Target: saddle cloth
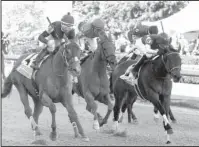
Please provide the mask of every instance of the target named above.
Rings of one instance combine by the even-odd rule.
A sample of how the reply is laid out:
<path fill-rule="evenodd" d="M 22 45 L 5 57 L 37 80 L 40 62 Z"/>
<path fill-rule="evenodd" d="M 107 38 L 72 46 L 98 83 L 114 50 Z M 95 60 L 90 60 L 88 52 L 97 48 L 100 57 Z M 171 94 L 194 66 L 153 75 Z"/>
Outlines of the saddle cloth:
<path fill-rule="evenodd" d="M 23 60 L 19 66 L 18 66 L 16 70 L 24 76 L 29 79 L 31 79 L 33 74 L 36 75 L 34 74 L 38 71 L 36 70 L 34 70 L 31 66 L 32 63 L 38 55 L 38 53 L 33 53 L 29 55 L 24 59 Z M 46 60 L 49 55 L 46 55 L 39 64 L 39 68 L 42 64 L 45 60 Z M 34 77 L 33 77 L 34 79 L 36 78 Z"/>

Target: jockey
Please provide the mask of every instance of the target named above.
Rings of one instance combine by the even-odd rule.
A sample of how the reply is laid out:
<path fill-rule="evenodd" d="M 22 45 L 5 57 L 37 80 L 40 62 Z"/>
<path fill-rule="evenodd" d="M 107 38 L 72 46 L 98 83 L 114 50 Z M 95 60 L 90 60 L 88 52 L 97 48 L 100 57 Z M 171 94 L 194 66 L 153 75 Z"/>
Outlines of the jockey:
<path fill-rule="evenodd" d="M 157 34 L 145 35 L 145 36 L 141 38 L 141 40 L 145 47 L 145 51 L 144 49 L 143 54 L 144 54 L 138 62 L 134 65 L 129 66 L 124 75 L 119 76 L 126 81 L 129 81 L 134 83 L 135 82 L 135 78 L 137 78 L 138 71 L 141 66 L 144 62 L 146 60 L 155 56 L 155 55 L 159 55 L 164 54 L 166 50 L 170 47 L 171 41 L 171 37 L 170 37 L 165 33 L 159 33 L 161 34 Z M 129 73 L 133 72 L 132 73 L 132 74 Z"/>
<path fill-rule="evenodd" d="M 38 65 L 44 56 L 48 54 L 49 53 L 54 53 L 58 50 L 61 43 L 68 40 L 68 39 L 70 40 L 75 38 L 75 32 L 73 28 L 74 23 L 74 19 L 73 16 L 69 15 L 71 14 L 69 12 L 68 14 L 63 16 L 61 20 L 62 21 L 56 21 L 51 24 L 53 25 L 49 25 L 48 29 L 46 30 L 41 34 L 40 33 L 38 40 L 47 45 L 38 55 L 35 60 L 32 64 L 31 67 L 35 69 L 39 69 Z M 45 38 L 48 37 L 48 39 Z"/>
<path fill-rule="evenodd" d="M 128 52 L 132 52 L 132 50 L 139 51 L 134 49 L 137 49 L 135 48 L 142 49 L 139 47 L 144 45 L 143 44 L 141 40 L 141 36 L 142 37 L 146 35 L 153 34 L 158 34 L 158 30 L 157 26 L 150 26 L 142 25 L 141 22 L 138 21 L 136 24 L 130 23 L 129 28 L 130 30 L 127 34 L 128 38 L 130 42 L 130 46 L 131 48 L 133 44 L 135 46 Z M 127 55 L 130 56 L 131 56 L 131 54 Z"/>
<path fill-rule="evenodd" d="M 87 41 L 90 47 L 89 50 L 90 48 L 90 53 L 96 50 L 97 48 L 97 39 L 99 36 L 99 40 L 103 41 L 104 40 L 108 37 L 107 36 L 104 29 L 105 28 L 105 24 L 103 20 L 99 18 L 95 18 L 90 21 L 86 22 L 80 22 L 78 26 L 78 29 L 81 34 L 81 37 L 84 37 L 86 41 Z M 85 58 L 87 57 L 86 55 Z"/>

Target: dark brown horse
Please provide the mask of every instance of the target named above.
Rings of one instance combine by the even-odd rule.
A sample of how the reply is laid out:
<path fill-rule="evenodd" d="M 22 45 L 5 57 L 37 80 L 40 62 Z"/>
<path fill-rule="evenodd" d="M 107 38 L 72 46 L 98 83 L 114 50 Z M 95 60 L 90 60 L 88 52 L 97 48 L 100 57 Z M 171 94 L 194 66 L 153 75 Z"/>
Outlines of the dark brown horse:
<path fill-rule="evenodd" d="M 83 138 L 83 139 L 88 140 L 78 119 L 77 114 L 73 106 L 72 99 L 72 76 L 79 76 L 81 71 L 80 60 L 79 62 L 80 54 L 80 49 L 78 45 L 74 42 L 70 42 L 67 44 L 63 44 L 56 53 L 51 55 L 46 59 L 37 72 L 35 76 L 35 84 L 37 88 L 36 89 L 34 85 L 32 79 L 27 78 L 21 74 L 16 70 L 21 64 L 24 59 L 31 54 L 21 56 L 16 63 L 11 72 L 5 81 L 4 86 L 3 92 L 1 93 L 1 97 L 4 98 L 11 92 L 12 85 L 14 84 L 18 91 L 20 95 L 21 102 L 23 103 L 26 116 L 31 121 L 32 129 L 36 132 L 36 136 L 41 134 L 38 126 L 38 120 L 44 106 L 48 107 L 52 115 L 52 131 L 49 137 L 53 140 L 56 140 L 57 135 L 56 128 L 56 121 L 55 119 L 56 107 L 54 103 L 60 102 L 67 109 L 69 118 L 74 128 L 75 136 L 77 137 L 79 132 Z M 32 97 L 34 104 L 34 112 L 32 115 L 32 110 L 29 105 L 28 94 Z"/>
<path fill-rule="evenodd" d="M 120 78 L 119 77 L 124 74 L 126 70 L 130 65 L 135 64 L 140 57 L 135 54 L 130 54 L 133 52 L 129 52 L 128 55 L 129 56 L 125 56 L 118 61 L 118 64 L 110 76 L 110 85 L 111 93 L 115 93 L 113 92 L 114 90 L 116 94 L 117 93 L 115 97 L 118 100 L 115 102 L 118 102 L 120 106 L 122 114 L 122 115 L 119 120 L 119 122 L 122 122 L 123 120 L 123 116 L 127 108 L 128 116 L 128 122 L 131 123 L 131 118 L 132 118 L 134 123 L 137 123 L 137 119 L 135 115 L 132 110 L 133 105 L 134 103 L 137 99 L 137 94 L 133 86 L 122 79 Z M 155 106 L 154 108 L 154 120 L 157 121 L 158 121 L 159 117 L 158 112 L 158 110 Z M 175 119 L 171 110 L 170 108 L 169 114 L 170 118 L 174 124 L 176 121 L 176 119 Z"/>
<path fill-rule="evenodd" d="M 131 118 L 133 119 L 135 123 L 137 123 L 137 119 L 135 115 L 132 110 L 132 107 L 134 103 L 137 99 L 137 95 L 133 86 L 123 80 L 119 78 L 122 74 L 124 74 L 127 68 L 131 65 L 135 63 L 135 58 L 136 58 L 135 54 L 130 55 L 132 56 L 124 56 L 118 63 L 118 64 L 110 76 L 110 86 L 111 94 L 113 93 L 116 100 L 115 102 L 119 102 L 120 104 L 120 108 L 122 107 L 121 112 L 122 110 L 122 115 L 119 121 L 120 122 L 122 122 L 123 118 L 123 114 L 124 114 L 127 108 L 128 111 L 128 120 L 129 124 L 131 122 Z"/>
<path fill-rule="evenodd" d="M 172 87 L 172 83 L 171 78 L 173 78 L 174 82 L 178 82 L 180 80 L 181 76 L 180 72 L 181 68 L 181 59 L 179 54 L 175 51 L 171 49 L 166 53 L 149 62 L 148 62 L 142 66 L 139 72 L 139 77 L 136 85 L 135 86 L 136 89 L 138 89 L 138 93 L 142 96 L 141 97 L 151 102 L 158 110 L 163 117 L 163 125 L 165 129 L 167 132 L 167 143 L 170 143 L 169 134 L 173 134 L 173 131 L 170 124 L 168 120 L 168 117 L 170 109 L 170 99 Z M 121 98 L 116 98 L 115 97 L 114 116 L 114 120 L 115 122 L 114 127 L 116 131 L 118 127 L 119 111 L 120 113 L 121 103 Z M 114 91 L 114 95 L 117 97 L 117 91 Z"/>
<path fill-rule="evenodd" d="M 93 127 L 94 129 L 99 130 L 99 122 L 101 126 L 106 123 L 109 116 L 113 109 L 113 105 L 111 101 L 109 84 L 109 80 L 106 72 L 107 70 L 107 64 L 109 64 L 110 65 L 112 69 L 114 69 L 116 64 L 115 47 L 112 41 L 111 41 L 108 37 L 103 40 L 98 41 L 98 46 L 97 50 L 90 55 L 82 64 L 81 66 L 82 70 L 80 75 L 78 78 L 78 83 L 74 85 L 73 91 L 76 93 L 83 98 L 84 98 L 87 104 L 86 109 L 94 115 L 94 120 Z M 106 115 L 102 121 L 101 121 L 99 117 L 100 117 L 99 113 L 97 111 L 97 107 L 98 107 L 95 101 L 96 100 L 107 105 L 108 105 L 108 110 Z"/>

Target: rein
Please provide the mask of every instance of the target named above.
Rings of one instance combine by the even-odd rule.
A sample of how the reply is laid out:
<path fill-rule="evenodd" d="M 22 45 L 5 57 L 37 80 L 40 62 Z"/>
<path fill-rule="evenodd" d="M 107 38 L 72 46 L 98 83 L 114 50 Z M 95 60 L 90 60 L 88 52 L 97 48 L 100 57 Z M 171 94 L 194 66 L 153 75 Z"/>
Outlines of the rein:
<path fill-rule="evenodd" d="M 170 74 L 171 74 L 171 72 L 175 69 L 179 69 L 180 67 L 181 66 L 177 66 L 170 69 L 168 69 L 164 60 L 164 55 L 161 55 L 161 60 L 167 73 Z M 156 78 L 167 79 L 169 79 L 169 77 L 165 76 L 167 77 L 158 77 L 155 72 L 154 70 L 154 74 L 156 75 Z M 166 57 L 170 55 L 176 54 L 180 54 L 176 52 L 172 52 L 168 54 L 167 53 Z"/>
<path fill-rule="evenodd" d="M 62 44 L 58 50 L 58 53 L 56 53 L 55 57 L 59 52 L 63 60 L 65 66 L 70 72 L 69 63 L 73 61 L 73 58 L 71 58 L 68 62 L 67 56 L 66 58 L 66 53 L 65 48 L 67 44 Z M 61 74 L 61 75 L 55 73 L 54 70 L 53 66 L 52 67 L 53 74 L 54 72 L 56 76 L 61 76 L 59 77 L 65 76 Z M 54 59 L 54 57 L 52 61 L 51 59 L 52 63 L 52 66 L 53 64 Z M 64 46 L 64 48 L 60 48 L 63 46 Z"/>
<path fill-rule="evenodd" d="M 170 69 L 168 69 L 164 60 L 164 56 L 161 57 L 163 58 L 161 58 L 165 68 L 168 74 L 169 72 L 169 74 L 175 69 L 179 69 L 180 67 L 181 66 L 177 66 Z M 167 53 L 166 57 L 170 55 L 177 54 L 179 54 L 177 52 L 173 52 L 168 54 Z"/>

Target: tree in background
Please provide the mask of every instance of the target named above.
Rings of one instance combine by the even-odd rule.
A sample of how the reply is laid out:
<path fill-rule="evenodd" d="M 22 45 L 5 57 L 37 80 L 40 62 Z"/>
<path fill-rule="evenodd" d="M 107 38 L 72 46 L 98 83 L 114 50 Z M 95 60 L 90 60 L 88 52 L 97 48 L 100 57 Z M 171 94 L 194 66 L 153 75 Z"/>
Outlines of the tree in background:
<path fill-rule="evenodd" d="M 46 2 L 41 1 L 39 2 L 34 1 L 31 1 L 27 2 L 15 2 L 17 3 L 9 2 L 3 2 L 2 7 L 2 13 L 3 31 L 8 32 L 10 34 L 9 38 L 11 45 L 10 43 L 10 48 L 11 48 L 13 52 L 19 53 L 19 54 L 25 50 L 29 49 L 34 48 L 37 46 L 37 36 L 47 24 L 45 19 L 43 10 L 41 6 L 39 6 Z"/>

